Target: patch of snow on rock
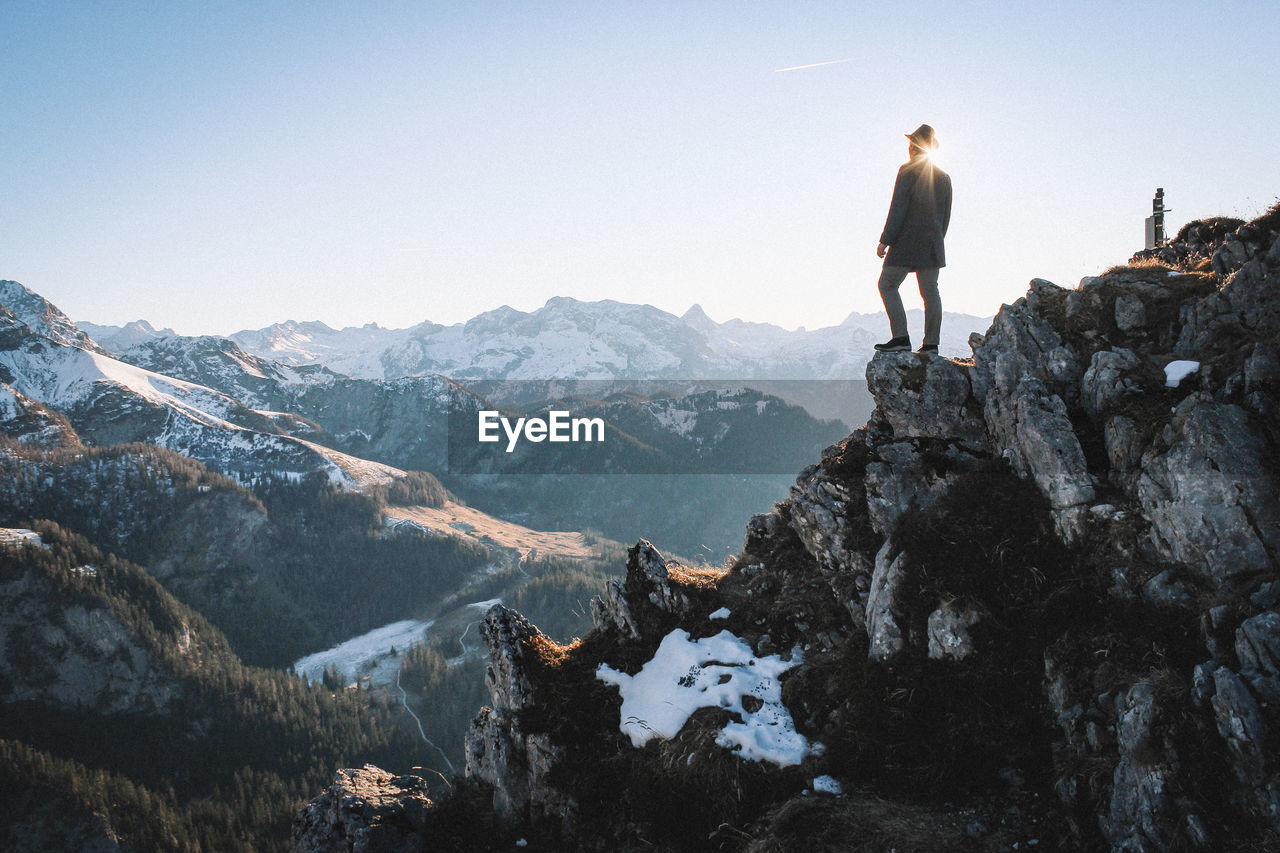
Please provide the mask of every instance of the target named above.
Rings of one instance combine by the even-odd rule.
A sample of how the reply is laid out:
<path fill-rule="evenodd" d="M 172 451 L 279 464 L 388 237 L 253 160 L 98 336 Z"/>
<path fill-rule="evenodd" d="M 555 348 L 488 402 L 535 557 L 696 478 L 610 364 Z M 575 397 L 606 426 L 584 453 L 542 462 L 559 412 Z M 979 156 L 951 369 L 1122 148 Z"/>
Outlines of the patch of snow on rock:
<path fill-rule="evenodd" d="M 620 728 L 638 748 L 654 737 L 670 738 L 678 734 L 692 713 L 702 707 L 721 707 L 737 715 L 740 719 L 723 727 L 715 742 L 752 761 L 769 761 L 780 766 L 798 765 L 806 756 L 822 752 L 822 744 L 811 743 L 796 731 L 790 713 L 782 702 L 779 675 L 802 662 L 798 647 L 787 662 L 778 655 L 756 658 L 747 642 L 727 631 L 694 641 L 685 630 L 676 629 L 664 638 L 653 658 L 633 677 L 601 663 L 596 678 L 619 689 L 622 699 Z"/>
<path fill-rule="evenodd" d="M 829 775 L 822 775 L 812 780 L 812 788 L 815 793 L 825 793 L 835 795 L 840 795 L 843 791 L 841 783 L 833 777 Z"/>
<path fill-rule="evenodd" d="M 1176 387 L 1189 375 L 1199 370 L 1201 362 L 1186 360 L 1175 360 L 1165 366 L 1166 387 L 1172 388 Z"/>

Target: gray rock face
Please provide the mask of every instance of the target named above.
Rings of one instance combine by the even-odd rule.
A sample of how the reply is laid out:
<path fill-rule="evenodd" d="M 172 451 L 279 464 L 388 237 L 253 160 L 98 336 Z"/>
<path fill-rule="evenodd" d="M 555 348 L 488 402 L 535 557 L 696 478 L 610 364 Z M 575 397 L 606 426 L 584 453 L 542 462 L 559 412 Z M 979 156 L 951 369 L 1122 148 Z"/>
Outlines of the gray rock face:
<path fill-rule="evenodd" d="M 1241 787 L 1237 795 L 1246 809 L 1258 818 L 1276 827 L 1280 827 L 1280 784 L 1272 751 L 1268 749 L 1268 739 L 1272 736 L 1260 704 L 1239 676 L 1226 667 L 1220 667 L 1213 672 L 1213 695 L 1210 700 L 1216 720 L 1218 732 L 1225 743 L 1231 767 Z"/>
<path fill-rule="evenodd" d="M 906 571 L 904 554 L 893 552 L 891 544 L 886 543 L 877 555 L 866 607 L 865 623 L 869 640 L 869 658 L 878 661 L 888 661 L 903 653 L 906 647 L 906 639 L 900 623 L 901 618 L 895 611 L 895 601 L 902 592 Z"/>
<path fill-rule="evenodd" d="M 1256 340 L 1272 337 L 1280 330 L 1280 307 L 1275 298 L 1275 274 L 1263 259 L 1248 263 L 1234 273 L 1221 289 L 1202 300 L 1186 304 L 1181 311 L 1182 331 L 1173 352 L 1177 358 L 1201 359 L 1218 351 L 1231 340 L 1238 340 L 1245 335 Z"/>
<path fill-rule="evenodd" d="M 66 605 L 62 591 L 36 571 L 30 571 L 0 584 L 0 683 L 5 684 L 2 699 L 11 702 L 34 700 L 67 709 L 93 709 L 105 713 L 165 713 L 181 695 L 180 685 L 154 660 L 152 655 L 106 607 L 83 604 Z M 91 574 L 95 569 L 88 565 L 77 570 Z"/>
<path fill-rule="evenodd" d="M 940 443 L 936 440 L 919 439 L 914 441 L 877 445 L 874 450 L 874 461 L 867 463 L 865 474 L 867 508 L 872 526 L 881 536 L 889 536 L 904 511 L 913 506 L 923 509 L 931 505 L 961 476 L 975 469 L 985 456 L 969 452 L 963 445 Z"/>
<path fill-rule="evenodd" d="M 1252 352 L 1244 365 L 1243 373 L 1245 401 L 1249 408 L 1266 419 L 1268 423 L 1275 423 L 1280 412 L 1280 353 L 1275 346 L 1264 340 L 1255 345 Z M 1275 245 L 1280 246 L 1280 241 Z"/>
<path fill-rule="evenodd" d="M 1120 400 L 1139 391 L 1139 384 L 1130 376 L 1139 365 L 1139 358 L 1130 350 L 1122 348 L 1118 350 L 1101 350 L 1094 355 L 1081 380 L 1081 399 L 1084 410 L 1093 421 L 1098 421 Z"/>
<path fill-rule="evenodd" d="M 747 550 L 751 550 L 753 540 L 781 537 L 778 529 L 785 526 L 794 534 L 813 559 L 839 602 L 858 626 L 864 625 L 867 593 L 871 585 L 873 563 L 858 546 L 868 531 L 858 529 L 856 517 L 871 514 L 867 489 L 833 472 L 842 456 L 865 447 L 865 429 L 853 436 L 842 446 L 828 447 L 821 464 L 806 469 L 791 488 L 784 522 L 776 513 L 756 517 L 748 530 Z"/>
<path fill-rule="evenodd" d="M 1245 620 L 1236 631 L 1235 652 L 1241 668 L 1241 674 L 1264 703 L 1280 706 L 1280 613 L 1271 610 Z"/>
<path fill-rule="evenodd" d="M 1168 429 L 1170 446 L 1165 452 L 1145 454 L 1137 484 L 1137 496 L 1151 525 L 1151 543 L 1162 558 L 1194 568 L 1218 586 L 1244 575 L 1274 570 L 1280 550 L 1280 512 L 1275 503 L 1276 486 L 1273 457 L 1259 435 L 1249 427 L 1246 413 L 1237 406 L 1187 400 Z"/>
<path fill-rule="evenodd" d="M 550 812 L 565 817 L 573 812 L 572 801 L 547 783 L 547 775 L 564 750 L 552 744 L 546 733 L 530 733 L 523 730 L 518 714 L 533 705 L 535 696 L 530 677 L 539 641 L 548 642 L 534 626 L 518 613 L 501 605 L 494 605 L 486 615 L 482 627 L 490 659 L 485 678 L 493 706 L 483 709 L 473 723 L 465 742 L 466 776 L 493 787 L 493 808 L 506 821 L 513 822 Z"/>
<path fill-rule="evenodd" d="M 360 768 L 339 770 L 332 786 L 303 810 L 294 821 L 292 836 L 294 853 L 418 853 L 430 848 L 423 834 L 428 812 L 432 807 L 424 780 L 415 776 L 395 776 L 373 765 Z"/>
<path fill-rule="evenodd" d="M 1113 786 L 1109 812 L 1101 821 L 1103 830 L 1111 844 L 1111 850 L 1146 851 L 1166 850 L 1171 846 L 1177 822 L 1172 788 L 1179 768 L 1172 747 L 1157 734 L 1157 725 L 1161 711 L 1153 684 L 1140 682 L 1132 686 L 1118 702 L 1116 736 L 1120 758 L 1113 773 Z"/>
<path fill-rule="evenodd" d="M 1115 307 L 1115 321 L 1118 328 L 1125 332 L 1132 333 L 1140 330 L 1147 324 L 1147 315 L 1145 305 L 1140 296 L 1134 293 L 1121 294 L 1116 300 Z"/>
<path fill-rule="evenodd" d="M 927 437 L 944 438 L 975 450 L 984 450 L 987 445 L 986 430 L 980 409 L 973 398 L 968 367 L 952 360 L 909 353 L 880 353 L 868 364 L 866 375 L 869 389 L 898 439 Z"/>
<path fill-rule="evenodd" d="M 1035 482 L 1052 506 L 1063 537 L 1070 542 L 1078 540 L 1083 533 L 1080 523 L 1083 509 L 1093 502 L 1095 495 L 1094 483 L 1088 472 L 1085 458 L 1061 397 L 1050 392 L 1040 379 L 1026 377 L 1016 380 L 1004 373 L 1004 378 L 1017 383 L 1012 385 L 1000 380 L 994 393 L 988 400 L 985 411 L 996 448 L 1019 475 Z"/>
<path fill-rule="evenodd" d="M 676 614 L 685 611 L 689 605 L 688 598 L 671 584 L 667 560 L 646 540 L 641 539 L 628 552 L 627 575 L 624 583 L 609 581 L 603 595 L 592 600 L 590 606 L 594 626 L 601 631 L 617 631 L 625 638 L 635 639 L 639 637 L 649 615 L 654 611 L 667 614 Z"/>
<path fill-rule="evenodd" d="M 931 613 L 927 621 L 928 644 L 928 657 L 937 660 L 963 660 L 976 652 L 970 631 L 982 618 L 975 609 L 962 607 L 953 602 L 948 602 Z"/>
<path fill-rule="evenodd" d="M 981 346 L 976 349 L 972 381 L 982 404 L 993 453 L 1006 459 L 1019 475 L 1034 482 L 1051 502 L 1062 536 L 1071 543 L 1083 536 L 1084 509 L 1095 500 L 1095 488 L 1064 400 L 1050 385 L 1075 392 L 1081 370 L 1070 365 L 1069 352 L 1056 332 L 1029 307 L 1029 298 L 1003 308 Z M 1042 281 L 1039 288 L 1053 287 Z"/>

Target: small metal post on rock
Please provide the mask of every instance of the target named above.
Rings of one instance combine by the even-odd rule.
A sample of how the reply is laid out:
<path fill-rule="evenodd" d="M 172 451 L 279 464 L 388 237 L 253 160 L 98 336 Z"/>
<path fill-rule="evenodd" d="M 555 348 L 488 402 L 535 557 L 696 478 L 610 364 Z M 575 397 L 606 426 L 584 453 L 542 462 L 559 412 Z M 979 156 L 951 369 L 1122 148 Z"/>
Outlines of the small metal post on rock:
<path fill-rule="evenodd" d="M 1149 249 L 1158 248 L 1165 244 L 1164 221 L 1165 213 L 1171 212 L 1164 207 L 1164 188 L 1157 188 L 1152 206 L 1153 214 L 1146 219 L 1146 239 L 1145 248 Z"/>

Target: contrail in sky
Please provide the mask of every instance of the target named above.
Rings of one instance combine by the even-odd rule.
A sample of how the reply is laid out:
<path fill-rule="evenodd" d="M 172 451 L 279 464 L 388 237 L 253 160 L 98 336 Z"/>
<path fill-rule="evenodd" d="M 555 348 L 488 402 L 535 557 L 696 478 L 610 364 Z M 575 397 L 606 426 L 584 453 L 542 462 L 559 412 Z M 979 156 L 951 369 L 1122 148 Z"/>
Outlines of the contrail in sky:
<path fill-rule="evenodd" d="M 787 72 L 844 63 L 851 61 L 851 58 L 847 58 L 800 65 L 775 69 L 774 72 Z"/>

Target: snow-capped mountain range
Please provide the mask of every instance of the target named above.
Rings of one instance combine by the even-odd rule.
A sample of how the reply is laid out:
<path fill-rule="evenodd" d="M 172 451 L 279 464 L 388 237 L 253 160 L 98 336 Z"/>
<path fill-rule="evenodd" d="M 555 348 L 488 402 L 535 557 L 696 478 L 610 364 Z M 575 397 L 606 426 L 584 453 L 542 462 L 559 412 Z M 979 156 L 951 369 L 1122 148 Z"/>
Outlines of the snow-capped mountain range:
<path fill-rule="evenodd" d="M 16 282 L 0 282 L 0 389 L 15 414 L 35 412 L 33 404 L 65 415 L 80 436 L 99 446 L 144 441 L 174 450 L 234 476 L 249 477 L 264 471 L 294 477 L 318 470 L 327 473 L 332 481 L 354 489 L 388 481 L 404 474 L 391 466 L 360 459 L 294 435 L 287 428 L 287 415 L 253 408 L 222 391 L 180 377 L 159 373 L 112 356 L 48 301 Z M 304 383 L 301 372 L 278 369 L 279 382 Z M 256 366 L 246 361 L 244 372 L 252 372 Z"/>
<path fill-rule="evenodd" d="M 737 459 L 735 470 L 774 470 L 756 463 L 788 444 L 837 435 L 811 418 L 770 406 L 759 390 L 706 388 L 682 379 L 675 390 L 638 390 L 633 378 L 761 374 L 812 375 L 862 357 L 847 342 L 869 334 L 850 323 L 812 334 L 818 346 L 806 348 L 800 334 L 761 324 L 714 323 L 696 309 L 681 319 L 648 306 L 556 299 L 530 315 L 504 308 L 452 327 L 422 325 L 398 332 L 371 327 L 334 331 L 317 324 L 296 324 L 232 338 L 181 336 L 139 320 L 122 328 L 75 324 L 47 300 L 17 282 L 0 283 L 0 378 L 15 414 L 4 430 L 14 433 L 19 406 L 24 414 L 24 436 L 45 430 L 64 441 L 55 424 L 32 407 L 63 414 L 77 436 L 98 445 L 145 441 L 167 447 L 245 481 L 261 475 L 295 477 L 319 470 L 344 487 L 359 489 L 401 477 L 405 470 L 443 472 L 455 454 L 446 441 L 451 416 L 497 405 L 537 405 L 539 400 L 574 398 L 580 408 L 609 413 L 610 422 L 625 430 L 626 442 L 610 442 L 599 462 L 601 472 L 702 472 L 713 458 Z M 322 364 L 289 364 L 318 358 L 371 373 L 374 355 L 383 366 L 384 377 L 350 377 Z M 783 436 L 765 437 L 784 421 L 791 418 Z M 429 368 L 448 369 L 454 376 L 418 372 Z M 745 356 L 757 350 L 770 352 L 768 359 Z M 527 381 L 532 376 L 564 378 Z"/>
<path fill-rule="evenodd" d="M 228 336 L 246 353 L 291 366 L 320 365 L 336 373 L 359 379 L 390 379 L 437 373 L 459 381 L 478 379 L 757 379 L 861 379 L 876 341 L 887 337 L 887 323 L 882 314 L 851 314 L 838 325 L 812 330 L 788 330 L 772 324 L 730 320 L 718 324 L 696 305 L 679 317 L 651 306 L 609 301 L 585 302 L 557 296 L 535 311 L 523 312 L 504 306 L 451 326 L 427 322 L 403 329 L 387 329 L 374 324 L 337 330 L 319 322 L 287 322 Z M 172 330 L 157 330 L 143 320 L 119 327 L 78 324 L 100 344 L 116 353 L 160 339 L 176 337 Z M 992 319 L 960 314 L 946 315 L 940 349 L 944 355 L 968 355 L 968 336 L 985 330 Z M 922 327 L 921 311 L 907 312 L 913 329 Z"/>

